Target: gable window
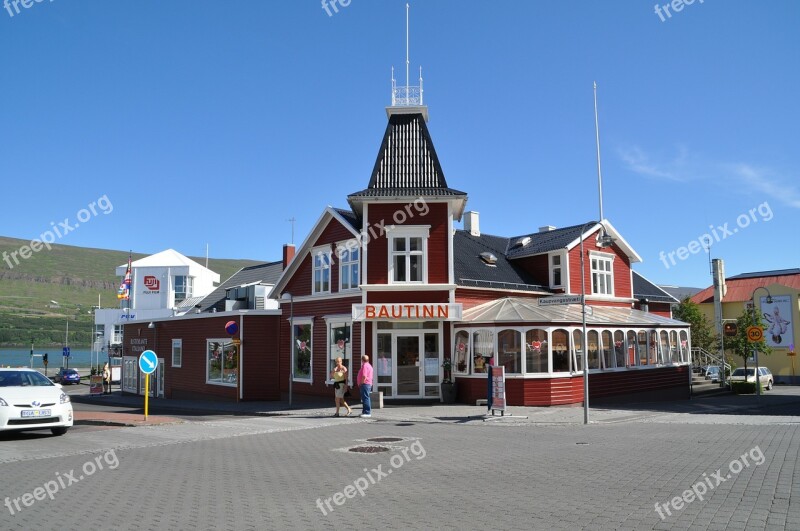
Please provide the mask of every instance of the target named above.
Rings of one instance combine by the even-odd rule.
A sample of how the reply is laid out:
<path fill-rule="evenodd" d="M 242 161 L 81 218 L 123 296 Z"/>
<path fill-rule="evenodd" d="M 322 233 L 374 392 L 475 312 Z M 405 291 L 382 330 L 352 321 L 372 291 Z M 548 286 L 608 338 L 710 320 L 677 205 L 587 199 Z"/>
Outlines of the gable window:
<path fill-rule="evenodd" d="M 563 287 L 564 283 L 563 282 L 562 272 L 563 270 L 562 265 L 564 261 L 564 254 L 554 254 L 550 256 L 550 287 Z"/>
<path fill-rule="evenodd" d="M 351 244 L 345 245 L 339 247 L 338 251 L 340 270 L 340 291 L 355 289 L 359 287 L 359 249 Z"/>
<path fill-rule="evenodd" d="M 331 255 L 329 246 L 312 249 L 313 273 L 312 285 L 313 289 L 312 294 L 330 293 L 330 267 Z"/>
<path fill-rule="evenodd" d="M 390 283 L 427 283 L 427 273 L 426 269 L 427 257 L 427 241 L 429 233 L 429 227 L 404 227 L 395 227 L 388 232 L 390 258 L 389 263 L 389 275 Z"/>
<path fill-rule="evenodd" d="M 174 295 L 175 305 L 193 296 L 193 277 L 182 275 L 177 275 L 175 278 L 174 288 L 175 296 Z"/>
<path fill-rule="evenodd" d="M 593 294 L 614 296 L 613 279 L 613 261 L 614 255 L 597 253 L 591 253 L 591 262 L 592 292 Z"/>

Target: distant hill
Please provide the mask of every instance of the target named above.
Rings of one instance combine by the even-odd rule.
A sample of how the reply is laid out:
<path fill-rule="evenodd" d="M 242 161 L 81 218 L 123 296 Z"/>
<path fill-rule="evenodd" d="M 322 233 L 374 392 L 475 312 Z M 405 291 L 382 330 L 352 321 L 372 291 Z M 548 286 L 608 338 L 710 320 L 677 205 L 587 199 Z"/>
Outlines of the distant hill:
<path fill-rule="evenodd" d="M 128 252 L 53 244 L 50 250 L 44 249 L 32 254 L 27 260 L 19 259 L 18 266 L 9 255 L 31 242 L 27 240 L 0 237 L 0 346 L 30 346 L 32 338 L 37 346 L 52 346 L 64 344 L 66 321 L 70 322 L 69 345 L 89 347 L 93 320 L 92 307 L 98 305 L 98 294 L 102 307 L 118 307 L 116 292 L 120 279 L 115 274 L 115 268 L 127 262 Z M 241 268 L 262 262 L 250 260 L 209 259 L 208 268 L 220 274 L 222 282 Z M 135 261 L 148 255 L 134 253 L 131 258 Z M 189 257 L 201 264 L 205 264 L 205 258 Z M 3 252 L 7 253 L 13 268 L 3 258 Z"/>

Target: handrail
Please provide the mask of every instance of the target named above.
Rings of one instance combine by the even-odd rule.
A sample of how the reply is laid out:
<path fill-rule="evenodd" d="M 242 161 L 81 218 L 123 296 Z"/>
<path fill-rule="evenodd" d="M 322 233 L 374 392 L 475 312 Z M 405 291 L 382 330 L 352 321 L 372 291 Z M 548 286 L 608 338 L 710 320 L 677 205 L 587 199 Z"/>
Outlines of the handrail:
<path fill-rule="evenodd" d="M 706 366 L 711 365 L 722 366 L 723 364 L 719 355 L 711 353 L 699 347 L 692 347 L 691 350 L 692 360 L 692 364 L 696 366 Z M 724 363 L 724 367 L 727 373 L 732 370 L 732 366 L 728 362 Z"/>

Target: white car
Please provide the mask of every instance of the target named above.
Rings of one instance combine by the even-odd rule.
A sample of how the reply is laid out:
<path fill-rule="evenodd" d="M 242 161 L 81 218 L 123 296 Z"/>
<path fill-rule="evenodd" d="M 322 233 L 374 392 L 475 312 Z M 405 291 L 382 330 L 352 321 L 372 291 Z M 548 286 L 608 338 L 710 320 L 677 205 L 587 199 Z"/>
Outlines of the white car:
<path fill-rule="evenodd" d="M 732 382 L 740 381 L 755 382 L 755 368 L 737 368 L 731 373 L 730 380 Z M 773 377 L 771 371 L 765 367 L 759 367 L 759 379 L 763 387 L 767 390 L 771 390 L 773 386 Z"/>
<path fill-rule="evenodd" d="M 23 368 L 0 368 L 0 431 L 50 429 L 54 435 L 64 435 L 73 424 L 73 408 L 69 397 L 62 389 L 60 384 L 55 384 L 36 370 Z"/>

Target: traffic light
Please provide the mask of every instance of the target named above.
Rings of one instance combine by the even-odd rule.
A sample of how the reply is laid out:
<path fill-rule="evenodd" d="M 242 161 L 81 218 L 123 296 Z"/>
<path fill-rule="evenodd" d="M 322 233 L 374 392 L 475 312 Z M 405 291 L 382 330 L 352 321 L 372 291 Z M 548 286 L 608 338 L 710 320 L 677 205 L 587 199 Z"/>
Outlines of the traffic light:
<path fill-rule="evenodd" d="M 48 364 L 48 355 L 46 352 L 43 356 L 43 362 L 45 365 Z"/>

